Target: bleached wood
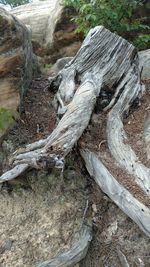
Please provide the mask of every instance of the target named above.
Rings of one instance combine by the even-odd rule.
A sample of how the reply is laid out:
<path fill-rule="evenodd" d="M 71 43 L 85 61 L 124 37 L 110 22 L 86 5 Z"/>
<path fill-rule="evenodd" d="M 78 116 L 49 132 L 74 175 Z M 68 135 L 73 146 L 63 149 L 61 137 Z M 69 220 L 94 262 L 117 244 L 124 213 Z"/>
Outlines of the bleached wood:
<path fill-rule="evenodd" d="M 45 146 L 48 140 L 48 138 L 44 139 L 42 139 L 31 144 L 27 144 L 25 147 L 17 149 L 13 154 L 13 155 L 17 155 L 23 153 L 24 153 L 38 149 L 44 146 L 44 144 Z"/>
<path fill-rule="evenodd" d="M 59 255 L 52 259 L 46 261 L 38 265 L 37 267 L 72 267 L 79 262 L 86 256 L 90 242 L 92 238 L 91 227 L 84 224 L 82 227 L 81 231 L 80 231 L 78 240 L 74 243 L 71 249 Z"/>
<path fill-rule="evenodd" d="M 107 126 L 107 138 L 110 151 L 113 156 L 120 165 L 131 173 L 136 183 L 148 194 L 150 194 L 150 170 L 140 163 L 134 152 L 127 143 L 127 138 L 123 129 L 123 118 L 128 112 L 134 100 L 144 92 L 144 87 L 141 83 L 138 56 L 137 52 L 134 46 L 122 38 L 110 32 L 102 26 L 97 26 L 89 32 L 76 56 L 60 71 L 56 77 L 50 78 L 50 89 L 57 91 L 54 102 L 59 118 L 63 116 L 54 130 L 47 138 L 28 145 L 22 150 L 16 152 L 12 161 L 14 165 L 11 170 L 3 174 L 0 178 L 0 182 L 2 182 L 15 178 L 29 168 L 46 169 L 55 167 L 60 168 L 64 168 L 64 160 L 67 155 L 72 149 L 88 125 L 96 102 L 96 98 L 100 95 L 102 88 L 107 93 L 113 94 L 112 99 L 105 110 L 112 108 L 108 115 Z M 94 153 L 86 150 L 81 152 L 91 176 L 93 176 L 102 189 L 129 217 L 133 219 L 146 234 L 150 237 L 150 210 L 144 205 L 136 199 L 121 185 L 116 180 L 99 160 Z M 39 266 L 41 267 L 63 266 L 70 266 L 80 260 L 86 250 L 87 238 L 79 247 L 73 247 L 71 251 L 65 253 Z"/>
<path fill-rule="evenodd" d="M 135 69 L 137 65 L 135 61 L 135 66 L 133 66 L 128 74 L 128 80 L 121 95 L 120 96 L 117 102 L 108 115 L 107 126 L 107 139 L 110 152 L 117 162 L 131 174 L 133 178 L 140 187 L 150 196 L 150 169 L 143 165 L 138 159 L 136 155 L 128 143 L 128 140 L 125 132 L 123 128 L 123 118 L 124 114 L 128 113 L 129 109 L 133 102 L 139 95 L 143 93 L 144 87 L 140 84 L 139 80 L 138 75 L 134 75 Z"/>
<path fill-rule="evenodd" d="M 40 169 L 46 167 L 53 168 L 51 167 L 63 168 L 63 160 L 65 156 L 72 148 L 76 142 L 80 137 L 87 126 L 89 122 L 96 100 L 96 91 L 94 85 L 92 81 L 86 81 L 77 90 L 72 102 L 71 102 L 67 111 L 53 132 L 47 140 L 46 145 L 41 149 L 35 150 L 21 154 L 15 156 L 14 163 L 17 164 L 12 170 L 5 173 L 0 177 L 0 182 L 4 182 L 4 180 L 9 180 L 17 177 L 17 175 L 21 174 L 21 171 L 18 171 L 18 169 L 24 171 L 24 169 L 18 166 L 24 166 L 24 164 L 27 164 L 26 169 L 29 167 Z M 36 143 L 39 145 L 40 143 Z M 35 142 L 34 145 L 35 148 Z"/>
<path fill-rule="evenodd" d="M 96 91 L 94 85 L 92 81 L 86 81 L 77 90 L 72 102 L 70 103 L 67 111 L 61 120 L 48 139 L 46 144 L 42 150 L 35 151 L 22 154 L 16 156 L 15 159 L 16 161 L 21 160 L 25 160 L 23 161 L 29 160 L 31 163 L 31 160 L 39 156 L 37 155 L 42 155 L 42 153 L 45 157 L 48 152 L 50 157 L 55 158 L 51 151 L 55 151 L 56 155 L 65 155 L 71 150 L 75 143 L 79 138 L 88 124 L 93 110 L 96 99 Z"/>
<path fill-rule="evenodd" d="M 4 183 L 3 182 L 11 180 L 17 177 L 26 170 L 28 169 L 28 164 L 20 164 L 16 166 L 12 169 L 8 171 L 7 171 L 2 175 L 1 175 L 0 179 L 0 183 Z"/>
<path fill-rule="evenodd" d="M 59 123 L 48 138 L 29 145 L 20 154 L 16 153 L 13 160 L 15 165 L 26 164 L 31 168 L 41 168 L 56 167 L 63 168 L 64 160 L 65 156 L 69 153 L 80 137 L 88 124 L 96 101 L 96 97 L 100 95 L 101 88 L 106 88 L 114 91 L 120 84 L 120 88 L 117 93 L 117 97 L 122 90 L 121 85 L 123 80 L 128 78 L 129 75 L 136 77 L 140 92 L 142 87 L 140 83 L 139 72 L 138 65 L 136 61 L 137 57 L 136 49 L 124 39 L 112 33 L 102 26 L 97 26 L 89 32 L 76 56 L 65 66 L 63 70 L 59 72 L 57 76 L 50 80 L 51 88 L 55 87 L 55 90 L 58 89 L 55 97 L 58 115 L 63 116 Z M 10 177 L 10 172 L 6 172 L 5 176 L 8 180 Z M 139 93 L 134 90 L 136 96 Z M 13 169 L 14 172 L 17 169 Z"/>
<path fill-rule="evenodd" d="M 127 190 L 120 184 L 118 182 L 110 173 L 104 165 L 99 159 L 96 154 L 86 149 L 87 150 L 81 150 L 81 154 L 86 164 L 86 167 L 91 177 L 93 177 L 98 185 L 100 186 L 101 190 L 109 196 L 123 212 L 127 214 L 141 229 L 146 235 L 150 237 L 150 209 L 133 197 L 129 191 Z"/>

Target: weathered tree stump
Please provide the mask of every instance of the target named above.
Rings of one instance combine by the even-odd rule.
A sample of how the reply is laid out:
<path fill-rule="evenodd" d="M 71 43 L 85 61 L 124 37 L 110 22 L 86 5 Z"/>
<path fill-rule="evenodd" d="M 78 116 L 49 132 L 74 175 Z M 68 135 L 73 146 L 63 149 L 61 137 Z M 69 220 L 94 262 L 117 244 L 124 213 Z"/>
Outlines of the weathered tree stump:
<path fill-rule="evenodd" d="M 136 184 L 140 187 L 148 197 L 150 194 L 150 170 L 137 160 L 135 153 L 127 143 L 126 135 L 123 129 L 123 119 L 124 115 L 128 114 L 130 108 L 136 99 L 141 97 L 145 89 L 144 85 L 141 83 L 138 56 L 135 47 L 124 39 L 112 33 L 102 26 L 97 26 L 89 32 L 76 56 L 59 72 L 57 76 L 49 79 L 50 85 L 50 90 L 56 90 L 54 102 L 60 121 L 50 136 L 47 138 L 28 145 L 24 148 L 16 151 L 11 161 L 13 165 L 12 169 L 4 173 L 0 178 L 0 183 L 16 177 L 29 168 L 34 168 L 38 169 L 45 168 L 64 168 L 64 162 L 65 158 L 77 142 L 88 125 L 97 99 L 103 89 L 106 95 L 111 93 L 112 97 L 106 101 L 105 111 L 109 111 L 107 121 L 107 139 L 110 152 L 113 157 L 122 168 L 126 169 L 129 174 L 132 174 L 132 178 Z M 146 235 L 150 236 L 150 229 L 149 225 L 150 217 L 150 209 L 133 197 L 131 193 L 121 185 L 114 178 L 96 156 L 96 155 L 88 150 L 81 150 L 81 154 L 86 163 L 88 172 L 97 182 L 105 193 L 131 218 L 136 222 Z M 71 266 L 69 265 L 58 265 L 61 266 Z"/>

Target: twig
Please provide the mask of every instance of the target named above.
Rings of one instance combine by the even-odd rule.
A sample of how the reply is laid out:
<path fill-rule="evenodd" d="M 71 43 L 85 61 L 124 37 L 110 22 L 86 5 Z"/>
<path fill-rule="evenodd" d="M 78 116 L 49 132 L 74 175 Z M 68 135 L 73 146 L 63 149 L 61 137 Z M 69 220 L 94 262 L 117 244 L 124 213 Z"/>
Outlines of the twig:
<path fill-rule="evenodd" d="M 121 263 L 122 267 L 130 267 L 130 265 L 129 265 L 125 255 L 118 249 L 117 248 L 117 253 Z"/>
<path fill-rule="evenodd" d="M 84 211 L 82 220 L 81 224 L 80 229 L 82 228 L 85 220 L 86 215 L 89 205 L 89 201 L 87 199 L 86 204 Z"/>
<path fill-rule="evenodd" d="M 100 149 L 101 145 L 107 142 L 106 140 L 102 140 L 99 144 L 98 148 Z"/>

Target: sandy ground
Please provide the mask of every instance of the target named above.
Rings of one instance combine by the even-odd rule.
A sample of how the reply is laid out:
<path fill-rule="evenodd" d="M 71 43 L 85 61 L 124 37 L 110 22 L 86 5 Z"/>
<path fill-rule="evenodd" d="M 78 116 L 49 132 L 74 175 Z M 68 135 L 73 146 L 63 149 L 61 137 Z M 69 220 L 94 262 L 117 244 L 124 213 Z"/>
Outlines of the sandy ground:
<path fill-rule="evenodd" d="M 68 159 L 63 175 L 58 171 L 30 171 L 8 183 L 1 184 L 0 193 L 0 226 L 0 267 L 31 267 L 35 266 L 40 262 L 47 260 L 55 256 L 62 251 L 69 249 L 73 241 L 74 236 L 81 226 L 87 199 L 87 192 L 86 188 L 87 184 L 86 178 L 82 175 L 80 169 L 73 156 Z M 2 148 L 5 155 L 2 166 L 5 170 L 8 165 L 8 160 L 7 156 L 18 147 L 34 141 L 46 136 L 52 131 L 55 125 L 56 121 L 55 113 L 51 104 L 52 95 L 47 89 L 47 81 L 46 77 L 34 80 L 25 101 L 25 111 L 15 125 L 10 131 L 8 135 L 3 142 Z"/>

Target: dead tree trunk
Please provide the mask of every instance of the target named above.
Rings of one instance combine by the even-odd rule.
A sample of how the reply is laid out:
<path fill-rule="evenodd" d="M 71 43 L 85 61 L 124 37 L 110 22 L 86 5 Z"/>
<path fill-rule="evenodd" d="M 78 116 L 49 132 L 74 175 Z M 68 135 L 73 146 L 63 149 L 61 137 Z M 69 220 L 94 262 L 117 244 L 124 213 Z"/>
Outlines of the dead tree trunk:
<path fill-rule="evenodd" d="M 1 182 L 15 178 L 22 172 L 29 167 L 37 168 L 56 167 L 63 167 L 64 163 L 63 162 L 64 158 L 69 152 L 80 137 L 88 124 L 96 101 L 96 97 L 100 95 L 101 88 L 106 88 L 114 91 L 114 101 L 117 99 L 125 87 L 124 85 L 128 82 L 128 91 L 134 87 L 134 79 L 132 79 L 131 74 L 134 76 L 138 84 L 137 89 L 131 100 L 131 102 L 143 91 L 143 87 L 140 82 L 138 64 L 138 58 L 135 47 L 125 40 L 102 27 L 103 26 L 98 26 L 91 30 L 84 41 L 82 47 L 68 65 L 54 78 L 50 80 L 50 88 L 58 89 L 55 98 L 55 103 L 57 107 L 58 115 L 64 115 L 51 135 L 47 139 L 38 141 L 33 144 L 29 145 L 18 155 L 18 151 L 13 158 L 13 161 L 15 166 L 12 170 L 5 173 L 0 177 Z"/>
<path fill-rule="evenodd" d="M 123 141 L 126 137 L 123 127 L 123 120 L 124 114 L 127 114 L 133 102 L 143 94 L 145 88 L 140 81 L 140 72 L 137 52 L 134 46 L 122 38 L 112 33 L 108 30 L 101 26 L 97 26 L 89 32 L 76 56 L 60 71 L 56 77 L 49 79 L 50 83 L 50 89 L 57 90 L 54 101 L 55 106 L 57 110 L 58 118 L 62 117 L 58 124 L 50 136 L 43 140 L 28 145 L 23 149 L 17 151 L 13 156 L 12 162 L 14 167 L 10 170 L 4 173 L 0 178 L 0 183 L 16 177 L 29 168 L 35 168 L 39 169 L 52 167 L 63 168 L 65 158 L 77 142 L 88 125 L 97 99 L 102 89 L 113 95 L 105 110 L 109 110 L 107 124 L 107 139 L 109 148 L 112 155 L 122 168 L 124 168 L 132 175 L 134 180 L 148 196 L 150 193 L 150 170 L 139 162 L 134 152 L 128 144 Z M 150 236 L 150 230 L 149 226 L 150 216 L 150 212 L 149 208 L 145 206 L 134 198 L 129 192 L 120 185 L 101 162 L 98 163 L 98 159 L 91 152 L 86 150 L 86 153 L 82 151 L 81 153 L 86 163 L 90 175 L 94 177 L 102 189 L 127 215 L 131 217 L 148 236 Z"/>

